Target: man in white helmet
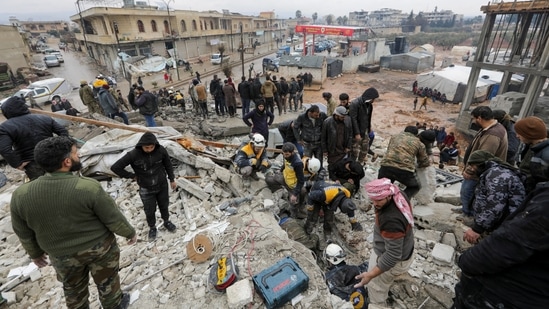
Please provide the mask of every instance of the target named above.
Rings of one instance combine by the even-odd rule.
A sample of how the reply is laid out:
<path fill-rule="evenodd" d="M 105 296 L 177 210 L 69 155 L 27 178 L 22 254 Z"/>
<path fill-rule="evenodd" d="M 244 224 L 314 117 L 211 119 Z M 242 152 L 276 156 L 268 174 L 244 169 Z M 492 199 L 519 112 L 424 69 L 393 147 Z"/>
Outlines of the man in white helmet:
<path fill-rule="evenodd" d="M 260 134 L 256 133 L 252 137 L 250 141 L 239 149 L 236 155 L 233 163 L 234 163 L 237 173 L 241 174 L 245 178 L 251 177 L 255 180 L 259 179 L 256 173 L 259 172 L 265 173 L 271 164 L 268 159 L 265 149 L 266 142 L 264 137 Z"/>

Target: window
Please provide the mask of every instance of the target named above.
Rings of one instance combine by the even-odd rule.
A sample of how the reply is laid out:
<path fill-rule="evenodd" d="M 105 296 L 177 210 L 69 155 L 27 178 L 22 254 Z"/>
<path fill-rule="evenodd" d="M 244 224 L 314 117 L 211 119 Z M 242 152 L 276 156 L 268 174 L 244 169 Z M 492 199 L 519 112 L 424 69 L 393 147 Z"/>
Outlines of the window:
<path fill-rule="evenodd" d="M 152 20 L 151 23 L 152 32 L 156 32 L 158 31 L 157 28 L 157 24 L 155 20 Z"/>
<path fill-rule="evenodd" d="M 187 31 L 186 22 L 183 20 L 182 19 L 180 23 L 181 25 L 182 32 L 186 32 Z"/>
<path fill-rule="evenodd" d="M 145 30 L 143 22 L 140 20 L 137 21 L 138 31 L 141 33 L 145 32 Z"/>
<path fill-rule="evenodd" d="M 192 29 L 193 31 L 197 31 L 197 25 L 196 20 L 193 20 L 192 23 Z"/>
<path fill-rule="evenodd" d="M 164 31 L 166 34 L 170 34 L 170 30 L 169 23 L 167 20 L 164 20 L 163 25 L 164 23 Z"/>
<path fill-rule="evenodd" d="M 214 26 L 213 21 L 210 21 L 210 29 L 214 29 Z"/>
<path fill-rule="evenodd" d="M 200 30 L 204 30 L 203 26 L 203 22 L 201 20 L 200 22 Z"/>

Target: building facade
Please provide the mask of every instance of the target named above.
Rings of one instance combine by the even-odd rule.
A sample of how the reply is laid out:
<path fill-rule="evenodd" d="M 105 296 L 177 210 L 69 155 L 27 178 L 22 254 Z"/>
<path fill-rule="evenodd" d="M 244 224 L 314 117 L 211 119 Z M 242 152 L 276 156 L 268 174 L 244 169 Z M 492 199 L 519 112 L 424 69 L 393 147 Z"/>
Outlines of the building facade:
<path fill-rule="evenodd" d="M 47 32 L 54 31 L 58 32 L 61 31 L 69 31 L 69 27 L 67 21 L 22 21 L 18 20 L 16 16 L 10 16 L 9 21 L 11 25 L 17 27 L 21 32 L 25 32 L 30 33 L 33 37 L 44 36 L 50 35 Z"/>
<path fill-rule="evenodd" d="M 175 10 L 150 6 L 145 3 L 126 1 L 124 7 L 94 7 L 86 9 L 70 17 L 73 22 L 82 25 L 82 30 L 76 37 L 82 49 L 87 51 L 88 55 L 93 58 L 101 65 L 113 71 L 117 71 L 113 63 L 118 57 L 118 50 L 132 56 L 143 56 L 158 55 L 166 57 L 174 55 L 176 60 L 201 59 L 206 62 L 210 54 L 219 52 L 219 48 L 222 44 L 227 55 L 237 52 L 242 38 L 245 48 L 249 48 L 255 44 L 272 44 L 276 46 L 276 39 L 286 28 L 284 21 L 276 19 L 274 14 L 266 16 L 246 16 L 226 10 L 220 11 L 203 11 Z"/>

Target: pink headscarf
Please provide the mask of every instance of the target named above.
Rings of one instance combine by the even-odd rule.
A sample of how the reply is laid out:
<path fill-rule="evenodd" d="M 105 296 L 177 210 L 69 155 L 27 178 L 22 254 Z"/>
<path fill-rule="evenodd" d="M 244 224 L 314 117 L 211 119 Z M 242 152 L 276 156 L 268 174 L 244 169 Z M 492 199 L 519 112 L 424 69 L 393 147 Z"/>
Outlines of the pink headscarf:
<path fill-rule="evenodd" d="M 395 203 L 397 207 L 411 225 L 415 224 L 414 223 L 411 206 L 406 199 L 402 194 L 398 186 L 394 185 L 389 179 L 385 178 L 381 178 L 372 181 L 365 184 L 365 189 L 368 195 L 371 200 L 381 200 L 390 196 L 392 196 Z"/>

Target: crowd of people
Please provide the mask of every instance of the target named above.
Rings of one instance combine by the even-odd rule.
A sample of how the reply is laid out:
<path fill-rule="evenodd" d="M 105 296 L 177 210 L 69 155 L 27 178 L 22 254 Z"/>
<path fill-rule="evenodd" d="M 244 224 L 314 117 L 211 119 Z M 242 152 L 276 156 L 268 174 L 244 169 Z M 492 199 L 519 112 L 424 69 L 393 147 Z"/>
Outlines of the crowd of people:
<path fill-rule="evenodd" d="M 245 184 L 261 180 L 257 173 L 263 174 L 265 183 L 272 192 L 282 190 L 290 205 L 280 214 L 285 224 L 301 222 L 295 226 L 313 250 L 319 250 L 317 226 L 319 222 L 326 241 L 330 241 L 336 228 L 335 213 L 339 211 L 347 217 L 350 230 L 356 232 L 364 230 L 357 216 L 356 197 L 367 161 L 377 159 L 370 146 L 375 136 L 372 119 L 378 92 L 373 86 L 352 101 L 346 93 L 339 94 L 339 103 L 329 91 L 322 94 L 327 106 L 326 114 L 315 104 L 303 110 L 303 78 L 299 75 L 288 83 L 285 78 L 267 75 L 263 84 L 258 77 L 242 79 L 236 86 L 230 78 L 222 80 L 215 75 L 208 87 L 218 116 L 236 117 L 236 95 L 240 96 L 242 104 L 242 121 L 251 128 L 249 141 L 242 144 L 235 153 L 232 170 L 242 176 Z M 526 117 L 514 123 L 506 112 L 480 105 L 471 111 L 472 125 L 478 132 L 463 154 L 463 181 L 460 194 L 462 207 L 452 210 L 459 213 L 457 219 L 468 227 L 462 238 L 473 246 L 458 257 L 458 264 L 462 271 L 459 284 L 455 287 L 455 308 L 543 308 L 549 298 L 545 283 L 549 273 L 547 242 L 549 233 L 549 210 L 544 206 L 548 199 L 549 161 L 549 140 L 545 123 L 537 117 Z M 67 130 L 47 116 L 30 114 L 23 98 L 12 97 L 0 107 L 8 120 L 0 125 L 0 154 L 14 167 L 24 171 L 31 181 L 16 190 L 12 196 L 11 211 L 14 230 L 28 254 L 38 266 L 53 265 L 63 286 L 68 307 L 85 307 L 88 302 L 87 282 L 90 272 L 98 288 L 103 308 L 126 308 L 130 296 L 121 292 L 118 271 L 119 251 L 114 234 L 120 235 L 135 243 L 136 231 L 118 210 L 114 202 L 96 181 L 72 175 L 81 168 L 74 140 L 67 137 Z M 323 254 L 330 263 L 329 269 L 353 275 L 338 277 L 333 271 L 326 279 L 340 282 L 345 289 L 333 289 L 335 295 L 383 306 L 387 305 L 389 290 L 396 276 L 406 272 L 414 259 L 414 237 L 413 198 L 420 189 L 417 172 L 431 165 L 434 146 L 440 150 L 439 168 L 459 162 L 460 152 L 454 132 L 446 132 L 446 128 L 416 123 L 391 136 L 376 179 L 366 184 L 364 188 L 374 208 L 373 250 L 368 263 L 355 267 L 344 267 L 344 253 L 339 246 L 328 245 Z M 157 235 L 155 211 L 159 208 L 164 228 L 172 233 L 178 229 L 169 219 L 169 190 L 177 187 L 169 155 L 152 133 L 145 133 L 133 149 L 113 164 L 112 171 L 121 177 L 136 180 L 144 207 L 149 241 L 154 241 Z M 123 110 L 138 109 L 149 128 L 156 126 L 154 116 L 161 103 L 186 109 L 183 94 L 170 88 L 151 93 L 138 84 L 133 84 L 126 99 L 99 76 L 90 87 L 86 81 L 81 82 L 80 97 L 89 110 L 129 122 Z M 299 111 L 295 118 L 280 124 L 278 129 L 284 140 L 281 165 L 267 158 L 269 129 L 275 118 L 276 110 L 279 114 Z M 188 92 L 194 109 L 205 118 L 209 117 L 207 87 L 196 77 L 191 82 Z M 65 222 L 67 216 L 54 216 L 62 211 L 87 227 L 85 232 Z M 66 100 L 52 103 L 52 111 L 70 110 L 73 106 Z M 21 122 L 35 122 L 35 127 L 20 131 Z M 66 197 L 60 203 L 58 196 Z"/>

